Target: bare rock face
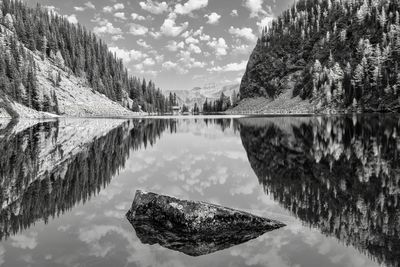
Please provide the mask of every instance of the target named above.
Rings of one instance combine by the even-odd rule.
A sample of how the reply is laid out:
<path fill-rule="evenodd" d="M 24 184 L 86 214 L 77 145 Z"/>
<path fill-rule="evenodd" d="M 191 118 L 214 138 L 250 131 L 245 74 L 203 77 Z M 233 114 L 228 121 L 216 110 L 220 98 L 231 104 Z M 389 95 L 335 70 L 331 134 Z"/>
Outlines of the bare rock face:
<path fill-rule="evenodd" d="M 141 191 L 137 191 L 131 208 L 126 215 L 127 218 L 133 226 L 139 239 L 145 244 L 158 244 L 169 249 L 179 251 L 191 256 L 198 256 L 212 253 L 221 250 L 246 242 L 272 230 L 286 226 L 278 221 L 271 220 L 240 211 L 216 205 L 200 202 L 182 200 L 175 198 Z"/>

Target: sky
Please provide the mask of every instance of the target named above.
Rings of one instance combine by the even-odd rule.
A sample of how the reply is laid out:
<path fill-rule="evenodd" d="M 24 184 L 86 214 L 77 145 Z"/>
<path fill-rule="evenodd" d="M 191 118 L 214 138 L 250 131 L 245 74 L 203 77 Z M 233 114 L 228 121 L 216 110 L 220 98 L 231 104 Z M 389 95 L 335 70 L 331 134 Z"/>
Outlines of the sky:
<path fill-rule="evenodd" d="M 96 34 L 108 44 L 111 51 L 115 52 L 124 62 L 130 73 L 135 76 L 153 80 L 157 86 L 164 90 L 186 90 L 215 83 L 221 85 L 239 83 L 245 70 L 248 59 L 260 33 L 260 29 L 292 4 L 294 0 L 175 0 L 171 1 L 153 0 L 138 0 L 134 1 L 124 0 L 26 0 L 29 4 L 34 5 L 38 2 L 44 6 L 57 12 L 66 17 L 73 23 L 80 23 Z"/>

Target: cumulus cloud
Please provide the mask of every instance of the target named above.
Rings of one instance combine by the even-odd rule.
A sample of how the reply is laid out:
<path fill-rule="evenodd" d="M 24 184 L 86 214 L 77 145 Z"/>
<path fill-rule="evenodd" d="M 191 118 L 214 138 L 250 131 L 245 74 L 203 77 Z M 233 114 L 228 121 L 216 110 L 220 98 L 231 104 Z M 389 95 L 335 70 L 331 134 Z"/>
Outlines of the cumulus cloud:
<path fill-rule="evenodd" d="M 177 63 L 175 63 L 171 61 L 166 61 L 168 62 L 164 62 L 162 65 L 163 68 L 169 70 L 173 69 L 177 67 Z"/>
<path fill-rule="evenodd" d="M 230 63 L 224 66 L 220 67 L 220 66 L 207 69 L 207 71 L 212 72 L 230 72 L 241 71 L 245 70 L 247 65 L 247 61 L 243 61 L 239 63 Z"/>
<path fill-rule="evenodd" d="M 146 2 L 140 2 L 139 4 L 143 10 L 145 10 L 153 14 L 161 14 L 168 11 L 168 4 L 165 2 L 159 2 L 161 3 L 154 2 L 151 0 L 146 0 Z"/>
<path fill-rule="evenodd" d="M 183 5 L 179 3 L 175 5 L 175 9 L 174 12 L 182 15 L 189 14 L 194 11 L 205 7 L 208 5 L 208 0 L 190 0 L 183 4 Z"/>
<path fill-rule="evenodd" d="M 117 57 L 121 59 L 126 63 L 128 63 L 132 61 L 136 61 L 141 59 L 147 56 L 147 55 L 139 51 L 135 50 L 128 50 L 122 49 L 118 47 L 110 47 L 109 50 L 113 53 L 115 53 Z"/>
<path fill-rule="evenodd" d="M 234 28 L 232 25 L 229 30 L 229 33 L 237 37 L 242 38 L 249 41 L 250 42 L 256 42 L 257 40 L 257 38 L 253 32 L 254 31 L 250 28 L 245 27 L 243 28 Z"/>
<path fill-rule="evenodd" d="M 230 15 L 234 17 L 237 17 L 238 16 L 238 12 L 235 8 L 234 10 L 232 10 Z"/>
<path fill-rule="evenodd" d="M 82 6 L 80 6 L 74 7 L 75 11 L 84 11 L 88 9 L 95 9 L 95 5 L 91 2 L 89 2 L 91 1 L 87 2 Z"/>
<path fill-rule="evenodd" d="M 143 40 L 144 39 L 139 39 L 137 42 L 138 45 L 142 47 L 148 49 L 152 47 Z"/>
<path fill-rule="evenodd" d="M 123 3 L 117 3 L 112 6 L 107 6 L 103 7 L 103 12 L 107 13 L 111 13 L 111 12 L 124 9 L 125 7 Z"/>
<path fill-rule="evenodd" d="M 138 24 L 132 23 L 129 26 L 129 33 L 136 36 L 141 36 L 146 35 L 147 31 L 148 33 L 148 28 L 144 26 Z"/>
<path fill-rule="evenodd" d="M 131 16 L 132 19 L 135 20 L 141 21 L 145 20 L 145 17 L 140 15 L 136 13 L 132 13 Z"/>
<path fill-rule="evenodd" d="M 173 40 L 171 41 L 169 41 L 166 47 L 169 51 L 174 52 L 178 51 L 179 49 L 183 49 L 185 45 L 184 42 L 179 42 L 179 43 Z"/>
<path fill-rule="evenodd" d="M 113 35 L 112 38 L 113 41 L 124 40 L 125 39 L 122 35 L 118 34 L 119 35 Z"/>
<path fill-rule="evenodd" d="M 78 20 L 75 14 L 71 14 L 73 15 L 65 16 L 65 17 L 68 21 L 69 22 L 73 24 L 77 24 L 78 22 Z"/>
<path fill-rule="evenodd" d="M 245 0 L 244 5 L 245 7 L 249 9 L 250 13 L 250 17 L 257 17 L 260 15 L 265 15 L 268 13 L 263 9 L 264 0 Z M 269 7 L 268 7 L 269 9 L 271 8 Z"/>
<path fill-rule="evenodd" d="M 107 13 L 111 13 L 113 10 L 114 9 L 110 6 L 107 6 L 103 7 L 103 12 Z"/>
<path fill-rule="evenodd" d="M 150 58 L 146 58 L 143 62 L 143 65 L 146 66 L 154 66 L 155 64 L 155 63 L 154 59 Z"/>
<path fill-rule="evenodd" d="M 215 50 L 216 55 L 219 56 L 223 56 L 227 55 L 227 51 L 228 47 L 224 38 L 221 37 L 217 39 L 215 38 L 214 38 L 206 44 L 210 47 Z"/>
<path fill-rule="evenodd" d="M 196 59 L 191 56 L 192 51 L 198 51 L 197 48 L 192 46 L 190 50 L 189 48 L 187 52 L 183 50 L 179 52 L 179 57 L 180 57 L 178 61 L 180 66 L 184 69 L 186 73 L 189 69 L 200 67 L 204 67 L 205 65 L 205 63 L 197 61 L 196 60 Z M 191 47 L 189 46 L 194 45 L 192 44 L 188 46 Z M 200 52 L 201 54 L 201 49 Z"/>
<path fill-rule="evenodd" d="M 114 17 L 122 20 L 126 20 L 128 18 L 125 17 L 125 13 L 123 12 L 116 12 L 114 15 Z"/>
<path fill-rule="evenodd" d="M 120 35 L 122 34 L 122 30 L 120 28 L 116 27 L 114 27 L 112 23 L 105 19 L 103 20 L 95 20 L 99 25 L 94 27 L 93 32 L 96 34 L 101 35 L 105 34 Z"/>
<path fill-rule="evenodd" d="M 219 21 L 221 17 L 222 16 L 214 12 L 208 15 L 207 13 L 204 17 L 208 18 L 208 19 L 207 23 L 210 24 L 218 24 Z"/>
<path fill-rule="evenodd" d="M 114 8 L 114 10 L 121 10 L 125 8 L 124 4 L 122 3 L 117 3 L 113 6 Z"/>
<path fill-rule="evenodd" d="M 189 51 L 196 54 L 199 54 L 203 51 L 198 46 L 192 43 L 191 43 L 188 48 Z"/>
<path fill-rule="evenodd" d="M 185 41 L 186 44 L 198 44 L 199 42 L 199 40 L 191 36 L 190 36 L 186 38 Z"/>
<path fill-rule="evenodd" d="M 232 53 L 236 55 L 245 55 L 249 54 L 252 50 L 253 47 L 249 45 L 245 44 L 240 44 L 238 45 L 233 45 L 232 48 Z"/>
<path fill-rule="evenodd" d="M 189 25 L 189 23 L 187 22 L 185 22 L 179 25 L 176 25 L 175 19 L 176 21 L 176 14 L 172 12 L 164 22 L 160 29 L 161 33 L 167 36 L 177 37 L 175 36 L 177 36 L 185 30 Z"/>

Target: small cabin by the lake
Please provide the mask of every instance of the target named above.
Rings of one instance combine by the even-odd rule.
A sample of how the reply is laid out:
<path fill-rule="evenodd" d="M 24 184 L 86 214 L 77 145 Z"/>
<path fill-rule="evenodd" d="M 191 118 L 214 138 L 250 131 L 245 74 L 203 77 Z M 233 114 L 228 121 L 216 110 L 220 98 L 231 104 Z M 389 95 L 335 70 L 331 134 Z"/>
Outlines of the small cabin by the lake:
<path fill-rule="evenodd" d="M 181 108 L 178 106 L 173 106 L 172 109 L 172 114 L 176 116 L 180 115 L 181 111 Z"/>

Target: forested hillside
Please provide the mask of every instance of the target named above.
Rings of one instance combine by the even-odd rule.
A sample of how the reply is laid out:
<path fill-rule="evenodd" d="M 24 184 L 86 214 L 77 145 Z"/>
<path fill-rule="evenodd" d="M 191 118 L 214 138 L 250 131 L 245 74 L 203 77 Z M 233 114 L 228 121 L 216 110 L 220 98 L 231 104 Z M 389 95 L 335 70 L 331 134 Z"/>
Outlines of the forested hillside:
<path fill-rule="evenodd" d="M 299 0 L 295 5 L 273 21 L 271 26 L 264 29 L 255 49 L 252 54 L 242 81 L 240 93 L 242 99 L 258 97 L 264 97 L 273 100 L 286 93 L 290 92 L 292 98 L 298 97 L 311 103 L 314 111 L 339 110 L 343 111 L 355 110 L 374 111 L 378 110 L 393 111 L 399 110 L 400 76 L 399 72 L 400 54 L 400 2 L 392 0 Z"/>
<path fill-rule="evenodd" d="M 63 81 L 72 77 L 76 77 L 84 87 L 106 97 L 128 109 L 139 112 L 139 105 L 142 110 L 150 112 L 162 112 L 168 109 L 169 100 L 165 97 L 152 81 L 148 81 L 129 75 L 121 60 L 116 57 L 100 39 L 80 25 L 71 24 L 64 18 L 39 6 L 31 8 L 21 1 L 4 0 L 0 2 L 0 104 L 0 108 L 9 108 L 8 102 L 16 102 L 35 110 L 60 114 L 58 88 Z M 43 90 L 39 87 L 43 87 L 40 79 L 46 62 L 52 65 L 49 69 L 44 80 L 51 81 L 52 90 Z"/>

